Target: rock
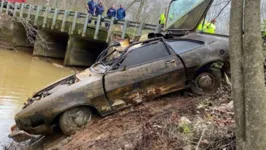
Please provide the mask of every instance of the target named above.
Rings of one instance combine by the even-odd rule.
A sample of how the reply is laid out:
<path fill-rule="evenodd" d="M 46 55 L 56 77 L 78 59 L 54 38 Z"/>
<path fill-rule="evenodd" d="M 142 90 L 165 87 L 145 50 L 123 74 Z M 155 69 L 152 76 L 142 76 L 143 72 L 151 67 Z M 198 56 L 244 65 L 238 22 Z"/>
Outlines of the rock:
<path fill-rule="evenodd" d="M 179 123 L 180 126 L 186 124 L 191 124 L 191 122 L 188 118 L 183 116 L 183 117 L 180 118 Z"/>

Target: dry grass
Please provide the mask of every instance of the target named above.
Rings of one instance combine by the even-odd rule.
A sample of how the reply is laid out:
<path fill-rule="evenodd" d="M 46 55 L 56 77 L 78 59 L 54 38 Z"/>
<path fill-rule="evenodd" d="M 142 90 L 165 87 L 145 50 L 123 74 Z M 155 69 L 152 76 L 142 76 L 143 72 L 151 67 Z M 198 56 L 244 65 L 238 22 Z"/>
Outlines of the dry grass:
<path fill-rule="evenodd" d="M 27 148 L 26 149 L 26 144 L 21 144 L 14 142 L 12 142 L 8 144 L 3 144 L 0 146 L 0 150 L 2 148 L 4 150 L 26 150 Z"/>

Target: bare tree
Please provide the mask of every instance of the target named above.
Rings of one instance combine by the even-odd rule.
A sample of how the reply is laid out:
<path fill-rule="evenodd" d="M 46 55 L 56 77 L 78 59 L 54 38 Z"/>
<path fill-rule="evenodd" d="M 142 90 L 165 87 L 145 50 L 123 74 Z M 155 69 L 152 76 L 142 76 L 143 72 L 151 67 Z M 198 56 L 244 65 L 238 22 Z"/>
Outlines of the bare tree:
<path fill-rule="evenodd" d="M 126 10 L 130 9 L 134 4 L 140 2 L 142 0 L 134 0 L 130 3 L 129 4 L 128 6 L 127 4 Z"/>
<path fill-rule="evenodd" d="M 139 7 L 136 18 L 136 22 L 137 20 L 139 23 L 140 19 L 140 15 L 142 14 L 144 6 L 145 6 L 145 0 L 140 0 L 139 4 L 140 2 Z"/>

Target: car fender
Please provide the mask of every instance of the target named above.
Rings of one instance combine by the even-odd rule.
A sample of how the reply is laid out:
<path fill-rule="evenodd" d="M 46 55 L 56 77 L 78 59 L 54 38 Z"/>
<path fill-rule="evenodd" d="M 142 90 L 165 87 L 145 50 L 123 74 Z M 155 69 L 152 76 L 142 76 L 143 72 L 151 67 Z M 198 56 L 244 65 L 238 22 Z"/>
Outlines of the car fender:
<path fill-rule="evenodd" d="M 15 117 L 20 120 L 31 119 L 33 126 L 37 126 L 43 123 L 48 124 L 53 124 L 55 119 L 61 114 L 65 111 L 73 107 L 86 106 L 93 108 L 101 115 L 111 112 L 110 106 L 107 100 L 105 99 L 103 90 L 101 80 L 93 82 L 87 81 L 80 82 L 72 85 L 48 96 L 38 101 L 33 102 L 32 104 L 25 108 L 20 111 Z"/>
<path fill-rule="evenodd" d="M 198 67 L 196 69 L 196 73 L 203 68 L 212 64 L 216 62 L 224 62 L 224 60 L 220 57 L 211 57 L 206 60 L 202 61 Z"/>
<path fill-rule="evenodd" d="M 54 118 L 53 117 L 51 122 L 53 123 L 58 122 L 59 119 L 62 114 L 68 110 L 72 109 L 73 108 L 81 107 L 85 107 L 89 108 L 92 112 L 92 113 L 97 115 L 101 117 L 103 117 L 103 116 L 100 112 L 98 108 L 93 105 L 87 104 L 76 104 L 78 105 L 74 105 L 74 106 L 63 109 L 59 112 L 58 113 Z"/>
<path fill-rule="evenodd" d="M 80 107 L 85 106 L 90 108 L 97 114 L 101 116 L 103 116 L 111 110 L 110 106 L 108 102 L 105 98 L 104 95 L 100 96 L 98 97 L 100 98 L 91 98 L 85 96 L 88 95 L 89 92 L 78 92 L 76 93 L 71 93 L 65 95 L 65 96 L 58 98 L 60 99 L 64 99 L 63 102 L 63 103 L 55 105 L 54 107 L 56 110 L 49 120 L 50 120 L 49 122 L 53 123 L 61 114 L 68 110 L 76 107 Z M 84 99 L 80 99 L 75 97 L 85 98 Z M 60 108 L 59 106 L 60 104 Z M 80 96 L 81 95 L 83 96 Z"/>

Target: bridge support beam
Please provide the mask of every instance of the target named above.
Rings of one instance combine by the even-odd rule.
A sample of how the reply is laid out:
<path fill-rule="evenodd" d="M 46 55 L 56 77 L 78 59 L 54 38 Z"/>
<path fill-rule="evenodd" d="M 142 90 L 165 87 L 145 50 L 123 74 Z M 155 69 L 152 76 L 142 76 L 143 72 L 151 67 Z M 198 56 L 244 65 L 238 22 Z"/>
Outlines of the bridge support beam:
<path fill-rule="evenodd" d="M 72 36 L 69 36 L 68 44 L 64 62 L 65 65 L 78 66 L 90 66 L 95 63 L 96 59 L 101 52 L 107 47 L 107 43 L 93 40 L 89 40 L 84 38 Z"/>
<path fill-rule="evenodd" d="M 55 32 L 51 31 L 44 30 L 40 29 L 42 30 L 38 30 L 38 35 L 37 35 L 33 53 L 33 55 L 37 56 L 41 56 L 57 58 L 64 58 L 66 50 L 68 39 L 68 34 L 66 33 Z"/>

